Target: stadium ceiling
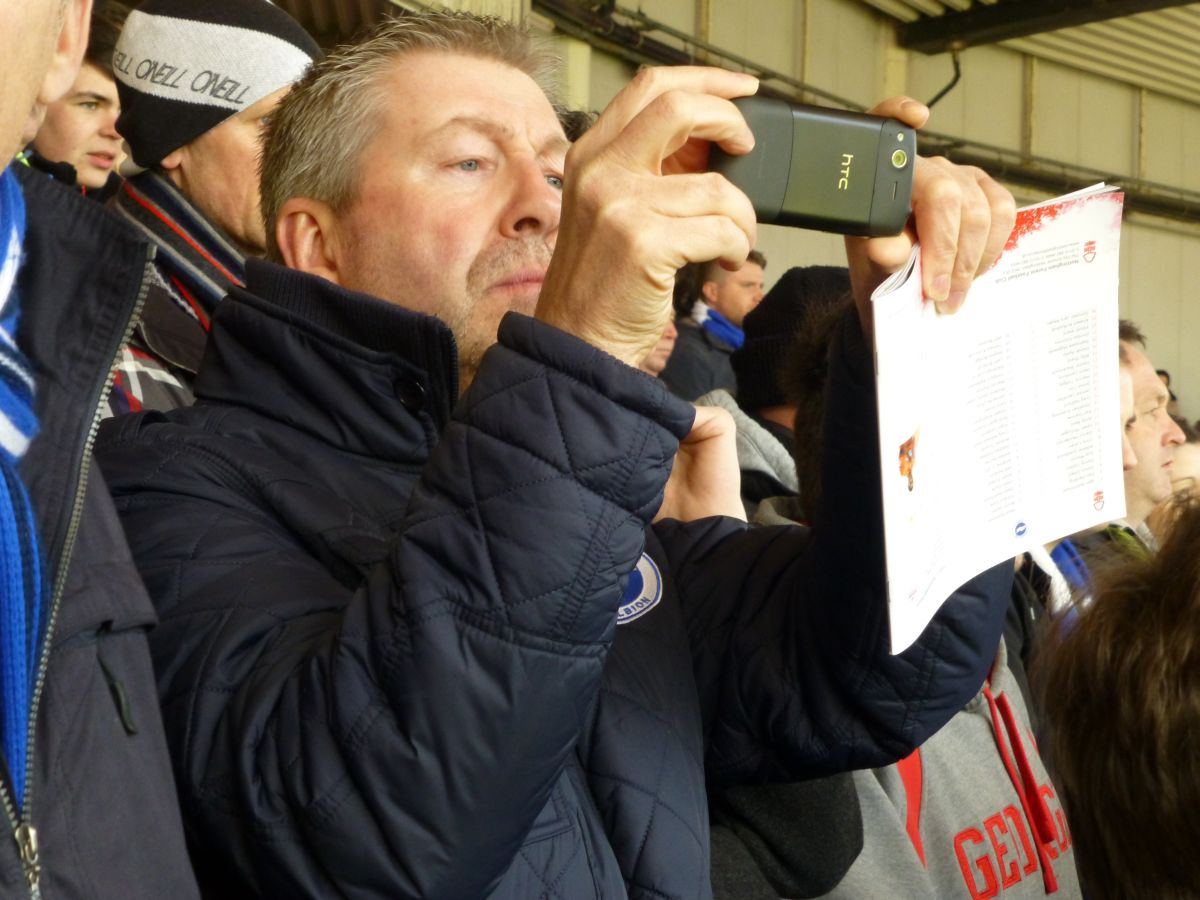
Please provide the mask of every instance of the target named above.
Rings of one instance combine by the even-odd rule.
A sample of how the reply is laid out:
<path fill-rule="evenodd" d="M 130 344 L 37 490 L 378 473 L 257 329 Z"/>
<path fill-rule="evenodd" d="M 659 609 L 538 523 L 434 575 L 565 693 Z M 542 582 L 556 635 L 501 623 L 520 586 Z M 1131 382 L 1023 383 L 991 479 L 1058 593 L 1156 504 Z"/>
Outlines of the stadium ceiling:
<path fill-rule="evenodd" d="M 297 20 L 325 47 L 350 37 L 382 18 L 387 11 L 395 9 L 395 5 L 389 0 L 272 0 Z"/>
<path fill-rule="evenodd" d="M 1200 4 L 1173 0 L 860 0 L 897 22 L 897 41 L 901 47 L 933 55 L 992 43 L 1043 59 L 1200 104 Z"/>

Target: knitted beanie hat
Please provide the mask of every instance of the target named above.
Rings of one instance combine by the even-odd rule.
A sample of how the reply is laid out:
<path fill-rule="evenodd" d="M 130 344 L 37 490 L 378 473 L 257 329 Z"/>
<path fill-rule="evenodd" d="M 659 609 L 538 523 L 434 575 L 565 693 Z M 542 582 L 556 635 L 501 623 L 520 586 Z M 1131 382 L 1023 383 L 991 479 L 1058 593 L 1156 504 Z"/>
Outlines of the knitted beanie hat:
<path fill-rule="evenodd" d="M 315 42 L 293 18 L 267 0 L 147 0 L 127 17 L 112 60 L 121 106 L 117 129 L 129 146 L 134 162 L 145 169 L 158 164 L 165 156 L 268 95 L 296 81 L 320 51 Z"/>
<path fill-rule="evenodd" d="M 759 304 L 745 316 L 743 323 L 744 345 L 732 354 L 731 361 L 736 376 L 738 404 L 744 409 L 751 410 L 788 403 L 779 383 L 779 376 L 788 357 L 796 343 L 796 336 L 803 324 L 809 307 L 821 302 L 832 302 L 848 294 L 851 289 L 848 270 L 844 267 L 810 266 L 793 268 L 784 273 Z"/>

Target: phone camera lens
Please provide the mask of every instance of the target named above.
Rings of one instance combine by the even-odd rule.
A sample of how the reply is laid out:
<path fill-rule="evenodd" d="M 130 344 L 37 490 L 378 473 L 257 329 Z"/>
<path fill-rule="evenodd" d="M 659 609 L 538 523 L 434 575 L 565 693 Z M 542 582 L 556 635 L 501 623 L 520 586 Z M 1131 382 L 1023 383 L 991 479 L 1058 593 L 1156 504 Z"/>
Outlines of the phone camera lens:
<path fill-rule="evenodd" d="M 908 155 L 904 150 L 896 149 L 891 156 L 891 161 L 895 169 L 902 169 L 906 166 L 908 159 Z"/>

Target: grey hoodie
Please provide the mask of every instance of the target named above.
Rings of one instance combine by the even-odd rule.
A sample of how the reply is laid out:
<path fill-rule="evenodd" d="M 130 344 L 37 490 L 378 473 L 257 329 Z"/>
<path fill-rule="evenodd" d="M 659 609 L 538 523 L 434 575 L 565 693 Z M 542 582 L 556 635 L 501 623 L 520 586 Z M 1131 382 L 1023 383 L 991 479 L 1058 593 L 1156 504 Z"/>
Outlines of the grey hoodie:
<path fill-rule="evenodd" d="M 854 772 L 863 825 L 863 850 L 839 885 L 824 897 L 840 900 L 972 900 L 1052 897 L 1070 900 L 1083 897 L 1075 868 L 1073 845 L 1062 803 L 1039 755 L 1026 706 L 1008 663 L 1005 645 L 1001 640 L 988 682 L 974 699 L 908 758 L 888 767 Z M 755 520 L 763 525 L 788 522 L 789 504 L 764 501 Z"/>

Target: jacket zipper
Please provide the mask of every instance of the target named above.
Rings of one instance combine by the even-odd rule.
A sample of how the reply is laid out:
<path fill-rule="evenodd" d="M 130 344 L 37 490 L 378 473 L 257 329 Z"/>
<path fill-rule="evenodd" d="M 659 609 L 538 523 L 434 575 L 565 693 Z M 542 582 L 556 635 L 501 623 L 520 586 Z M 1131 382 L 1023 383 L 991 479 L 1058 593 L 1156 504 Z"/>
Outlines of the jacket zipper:
<path fill-rule="evenodd" d="M 36 727 L 58 612 L 82 515 L 82 506 L 87 487 L 95 441 L 122 351 L 129 341 L 138 321 L 150 287 L 149 269 L 154 260 L 156 248 L 152 245 L 147 248 L 141 281 L 134 305 L 100 391 L 79 464 L 79 474 L 59 568 L 54 585 L 49 616 L 44 633 L 30 709 L 27 736 L 27 773 L 35 773 Z M 42 867 L 38 844 L 38 837 L 32 814 L 35 779 L 29 779 L 22 813 L 18 816 L 10 787 L 5 779 L 0 778 L 0 797 L 16 842 L 31 900 L 41 900 L 40 879 Z"/>

